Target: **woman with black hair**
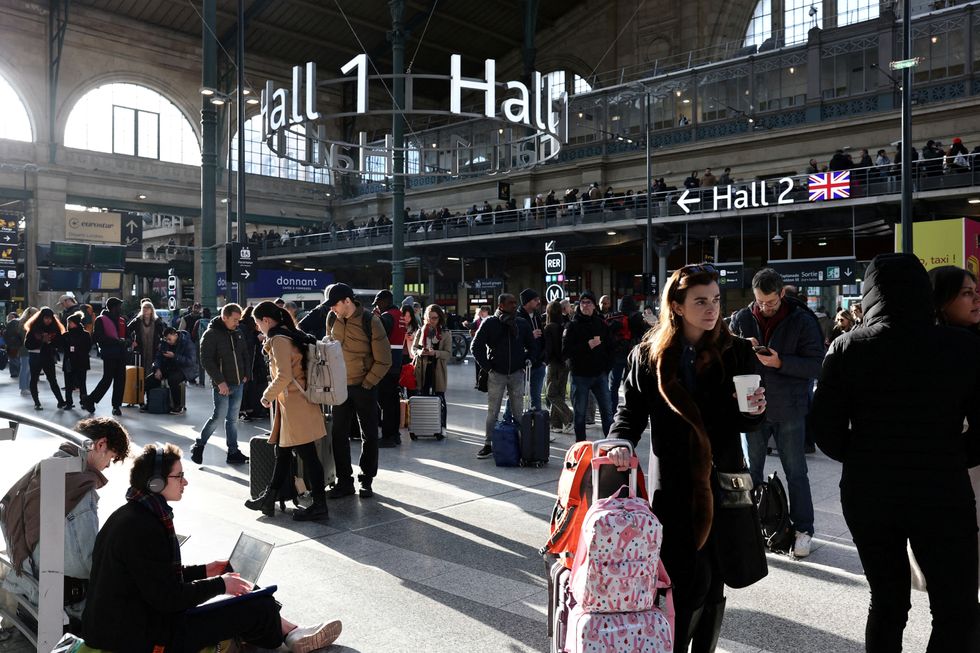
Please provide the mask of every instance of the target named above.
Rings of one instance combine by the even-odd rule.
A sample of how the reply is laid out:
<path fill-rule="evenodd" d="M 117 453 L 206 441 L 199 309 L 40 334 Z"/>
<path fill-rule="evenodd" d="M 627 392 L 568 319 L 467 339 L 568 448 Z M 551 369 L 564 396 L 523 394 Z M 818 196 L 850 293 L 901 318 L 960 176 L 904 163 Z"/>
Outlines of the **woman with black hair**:
<path fill-rule="evenodd" d="M 673 650 L 703 653 L 715 651 L 724 614 L 726 577 L 718 554 L 727 544 L 724 533 L 717 530 L 713 516 L 717 499 L 713 472 L 748 472 L 742 451 L 741 432 L 755 429 L 762 420 L 766 403 L 762 387 L 748 398 L 751 413 L 740 412 L 732 377 L 754 373 L 756 358 L 749 341 L 733 336 L 722 320 L 718 274 L 712 265 L 688 265 L 674 272 L 663 291 L 659 324 L 647 332 L 629 358 L 625 383 L 625 402 L 620 405 L 610 435 L 637 443 L 652 419 L 651 461 L 659 460 L 659 488 L 651 492 L 653 509 L 665 528 L 661 557 L 673 581 L 676 618 Z M 608 454 L 624 470 L 630 458 L 626 449 L 618 448 Z"/>
<path fill-rule="evenodd" d="M 57 405 L 60 410 L 66 406 L 57 378 L 56 368 L 58 344 L 65 329 L 51 308 L 45 306 L 25 323 L 25 346 L 30 353 L 38 354 L 30 357 L 30 392 L 35 404 L 35 409 L 39 411 L 43 409 L 39 399 L 38 383 L 41 372 L 45 374 L 52 392 L 57 400 Z"/>
<path fill-rule="evenodd" d="M 299 330 L 289 312 L 269 301 L 262 301 L 252 313 L 257 327 L 267 338 L 262 350 L 269 356 L 270 382 L 261 398 L 261 404 L 274 412 L 269 442 L 275 445 L 275 466 L 269 486 L 257 498 L 244 502 L 247 508 L 261 511 L 269 517 L 273 514 L 279 491 L 290 474 L 292 450 L 296 452 L 309 472 L 312 488 L 313 503 L 308 509 L 294 512 L 293 519 L 299 521 L 326 519 L 328 515 L 323 467 L 317 454 L 315 442 L 326 435 L 325 422 L 321 407 L 310 403 L 305 396 L 307 361 L 307 345 L 316 341 L 313 337 Z"/>
<path fill-rule="evenodd" d="M 933 290 L 932 297 L 938 325 L 964 328 L 980 336 L 980 296 L 977 289 L 977 277 L 970 271 L 954 266 L 941 266 L 928 271 Z"/>

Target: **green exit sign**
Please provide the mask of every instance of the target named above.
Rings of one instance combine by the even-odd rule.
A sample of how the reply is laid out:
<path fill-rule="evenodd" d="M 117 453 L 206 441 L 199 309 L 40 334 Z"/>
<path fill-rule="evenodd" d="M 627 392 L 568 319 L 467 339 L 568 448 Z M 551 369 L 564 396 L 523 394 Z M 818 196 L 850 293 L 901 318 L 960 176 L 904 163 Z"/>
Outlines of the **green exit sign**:
<path fill-rule="evenodd" d="M 902 60 L 894 61 L 890 63 L 890 68 L 893 70 L 898 70 L 917 67 L 916 66 L 923 61 L 923 57 L 914 57 L 914 58 Z"/>

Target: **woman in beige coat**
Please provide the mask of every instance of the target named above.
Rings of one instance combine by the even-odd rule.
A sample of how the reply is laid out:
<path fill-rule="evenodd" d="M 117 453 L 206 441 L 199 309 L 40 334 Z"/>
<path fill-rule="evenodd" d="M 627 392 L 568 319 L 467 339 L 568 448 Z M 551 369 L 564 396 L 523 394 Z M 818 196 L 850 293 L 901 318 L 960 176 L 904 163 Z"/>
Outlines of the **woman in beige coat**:
<path fill-rule="evenodd" d="M 272 409 L 273 421 L 269 442 L 275 445 L 275 466 L 270 484 L 260 496 L 245 503 L 247 508 L 272 516 L 279 489 L 286 482 L 290 469 L 293 450 L 301 458 L 305 469 L 310 469 L 313 503 L 308 509 L 294 512 L 293 519 L 300 521 L 328 518 L 323 468 L 316 451 L 315 441 L 326 435 L 325 422 L 321 407 L 309 402 L 304 395 L 306 383 L 306 345 L 314 341 L 313 337 L 298 330 L 292 317 L 286 310 L 264 300 L 255 309 L 253 314 L 257 327 L 266 337 L 263 349 L 270 361 L 270 382 L 261 399 L 262 406 Z"/>
<path fill-rule="evenodd" d="M 447 411 L 445 396 L 448 375 L 447 364 L 451 356 L 452 334 L 446 327 L 445 311 L 439 306 L 434 304 L 425 309 L 426 319 L 424 325 L 416 331 L 411 352 L 415 358 L 415 373 L 418 393 L 422 395 L 433 394 L 441 398 L 441 422 L 444 433 L 446 425 Z"/>

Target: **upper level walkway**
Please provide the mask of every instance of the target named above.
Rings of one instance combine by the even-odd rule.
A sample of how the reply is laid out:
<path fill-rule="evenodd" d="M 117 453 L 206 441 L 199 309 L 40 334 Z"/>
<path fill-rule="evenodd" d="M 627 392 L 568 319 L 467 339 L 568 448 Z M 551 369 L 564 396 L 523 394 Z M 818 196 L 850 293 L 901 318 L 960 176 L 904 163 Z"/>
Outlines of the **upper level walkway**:
<path fill-rule="evenodd" d="M 271 519 L 242 507 L 248 492 L 247 467 L 225 466 L 221 432 L 211 439 L 201 466 L 191 464 L 188 451 L 211 409 L 210 391 L 190 387 L 186 416 L 156 416 L 125 407 L 121 419 L 139 447 L 157 441 L 171 441 L 185 450 L 184 469 L 189 483 L 182 501 L 174 504 L 176 532 L 193 535 L 181 549 L 185 562 L 209 561 L 228 554 L 242 528 L 278 544 L 259 584 L 277 584 L 284 616 L 302 623 L 324 618 L 342 618 L 345 631 L 330 653 L 542 653 L 548 650 L 545 570 L 537 550 L 545 540 L 562 458 L 573 437 L 561 434 L 553 444 L 551 465 L 540 469 L 499 468 L 474 456 L 483 440 L 486 395 L 473 391 L 473 369 L 470 363 L 449 366 L 449 437 L 443 441 L 407 439 L 399 449 L 383 449 L 373 499 L 348 498 L 330 502 L 330 519 L 323 523 L 296 523 L 278 511 Z M 729 593 L 720 649 L 729 653 L 858 653 L 862 651 L 869 593 L 855 549 L 841 515 L 838 488 L 841 466 L 819 454 L 807 456 L 816 512 L 814 551 L 804 562 L 770 554 L 768 577 L 754 586 Z M 15 442 L 0 442 L 0 487 L 4 492 L 30 465 L 53 451 L 55 441 L 24 428 Z M 931 621 L 925 594 L 913 593 L 911 614 L 904 641 L 905 650 L 923 651 L 927 643 Z M 98 506 L 102 522 L 124 501 L 129 465 L 112 465 Z M 0 376 L 0 400 L 10 410 L 33 411 L 5 370 Z M 55 422 L 70 426 L 82 413 L 47 409 L 41 415 Z M 22 638 L 0 641 L 0 653 L 28 653 Z M 242 443 L 268 424 L 242 423 L 239 430 Z M 641 460 L 647 462 L 648 433 L 640 443 Z M 100 376 L 101 365 L 95 360 L 89 383 Z M 589 427 L 590 440 L 602 436 L 597 427 Z M 767 466 L 779 465 L 771 456 Z"/>

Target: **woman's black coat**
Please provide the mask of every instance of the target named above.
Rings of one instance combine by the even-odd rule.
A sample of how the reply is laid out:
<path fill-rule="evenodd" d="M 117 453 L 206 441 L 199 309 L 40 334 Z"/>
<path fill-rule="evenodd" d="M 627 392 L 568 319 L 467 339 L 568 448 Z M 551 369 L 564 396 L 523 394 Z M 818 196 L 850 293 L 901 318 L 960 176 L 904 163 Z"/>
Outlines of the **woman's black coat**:
<path fill-rule="evenodd" d="M 97 535 L 93 555 L 93 563 L 87 601 L 83 616 L 83 629 L 87 645 L 93 648 L 131 653 L 149 653 L 155 644 L 169 645 L 174 636 L 179 634 L 184 611 L 224 592 L 224 581 L 219 577 L 205 579 L 205 566 L 183 566 L 184 583 L 179 582 L 173 568 L 171 540 L 162 522 L 140 503 L 128 502 L 112 514 Z"/>
<path fill-rule="evenodd" d="M 746 469 L 741 444 L 741 432 L 756 430 L 764 415 L 750 416 L 739 411 L 732 379 L 733 375 L 754 374 L 756 358 L 748 341 L 732 337 L 728 348 L 723 351 L 720 364 L 716 361 L 701 368 L 697 375 L 696 390 L 692 397 L 677 377 L 681 348 L 676 346 L 667 350 L 653 370 L 642 356 L 643 349 L 638 347 L 630 354 L 625 382 L 625 402 L 619 406 L 609 437 L 626 439 L 637 445 L 644 429 L 652 422 L 652 453 L 659 459 L 660 487 L 654 495 L 653 509 L 665 528 L 662 555 L 667 571 L 678 585 L 690 583 L 693 579 L 697 552 L 706 542 L 711 531 L 714 505 L 711 481 L 712 464 L 722 471 L 736 472 Z"/>

